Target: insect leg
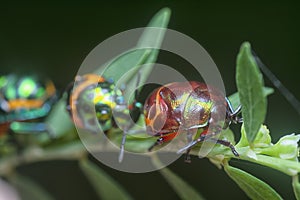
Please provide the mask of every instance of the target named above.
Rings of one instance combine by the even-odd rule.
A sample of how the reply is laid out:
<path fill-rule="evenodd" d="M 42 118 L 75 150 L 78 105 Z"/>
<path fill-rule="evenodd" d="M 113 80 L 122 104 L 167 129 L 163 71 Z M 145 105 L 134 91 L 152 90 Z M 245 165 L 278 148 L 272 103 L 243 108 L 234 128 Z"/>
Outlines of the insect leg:
<path fill-rule="evenodd" d="M 238 116 L 241 112 L 242 111 L 242 107 L 243 106 L 239 105 L 236 110 L 234 110 L 231 104 L 231 103 L 228 98 L 225 98 L 227 102 L 229 109 L 229 117 L 231 121 L 231 122 L 236 123 L 241 123 L 243 122 L 243 118 L 239 116 Z"/>
<path fill-rule="evenodd" d="M 187 163 L 191 163 L 191 159 L 190 154 L 191 148 L 190 148 L 186 150 L 185 159 L 183 160 Z M 190 143 L 192 142 L 194 133 L 192 132 L 190 131 L 192 130 L 188 130 L 187 135 L 187 139 L 189 144 Z"/>
<path fill-rule="evenodd" d="M 153 145 L 148 148 L 149 153 L 151 151 L 152 151 L 153 148 L 157 146 L 162 144 L 163 142 L 163 138 L 161 137 L 159 137 L 155 143 Z"/>
<path fill-rule="evenodd" d="M 212 141 L 219 144 L 229 147 L 234 155 L 237 157 L 239 157 L 239 154 L 236 150 L 233 144 L 232 145 L 229 141 L 217 139 L 215 138 L 210 138 L 209 141 Z"/>
<path fill-rule="evenodd" d="M 137 89 L 136 88 L 134 95 L 134 99 L 131 110 L 129 108 L 130 114 L 131 119 L 128 119 L 129 124 L 128 125 L 123 132 L 122 141 L 121 141 L 119 158 L 119 162 L 122 162 L 124 155 L 124 150 L 126 139 L 127 134 L 131 127 L 132 128 L 142 112 L 142 104 L 138 102 L 137 103 L 137 98 L 139 94 L 139 90 Z M 137 88 L 140 82 L 141 72 L 139 71 L 137 75 L 137 79 L 136 86 Z M 131 120 L 132 119 L 134 120 Z"/>
<path fill-rule="evenodd" d="M 204 136 L 206 135 L 203 135 L 201 136 L 197 139 L 189 143 L 189 144 L 177 151 L 177 154 L 180 154 L 186 151 L 187 153 L 187 151 L 190 152 L 190 149 L 194 146 L 200 142 L 202 142 L 210 135 Z"/>
<path fill-rule="evenodd" d="M 120 147 L 120 151 L 118 160 L 120 164 L 122 162 L 124 155 L 124 148 L 126 140 L 127 132 L 127 130 L 124 130 L 123 132 L 122 139 Z"/>

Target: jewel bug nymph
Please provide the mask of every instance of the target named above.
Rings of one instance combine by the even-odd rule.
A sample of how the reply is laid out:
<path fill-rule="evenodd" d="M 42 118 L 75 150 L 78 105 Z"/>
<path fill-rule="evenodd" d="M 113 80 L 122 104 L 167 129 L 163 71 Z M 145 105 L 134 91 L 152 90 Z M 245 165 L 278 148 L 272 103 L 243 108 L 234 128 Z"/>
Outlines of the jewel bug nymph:
<path fill-rule="evenodd" d="M 67 100 L 67 109 L 78 127 L 94 132 L 97 130 L 96 126 L 100 125 L 101 130 L 106 134 L 111 128 L 122 128 L 123 134 L 119 159 L 120 163 L 122 161 L 127 131 L 133 124 L 129 122 L 128 118 L 133 110 L 135 110 L 139 103 L 134 103 L 130 106 L 125 102 L 124 91 L 117 87 L 112 79 L 108 79 L 96 74 L 86 74 L 84 75 L 76 76 L 74 82 L 70 84 L 67 90 L 68 95 Z"/>
<path fill-rule="evenodd" d="M 45 122 L 35 122 L 39 119 L 46 117 L 49 113 L 51 109 L 53 104 L 56 102 L 57 98 L 56 88 L 51 80 L 44 80 L 35 76 L 28 75 L 24 76 L 13 74 L 8 75 L 0 77 L 0 133 L 10 132 L 17 133 L 32 133 L 47 132 L 51 137 L 53 134 Z"/>

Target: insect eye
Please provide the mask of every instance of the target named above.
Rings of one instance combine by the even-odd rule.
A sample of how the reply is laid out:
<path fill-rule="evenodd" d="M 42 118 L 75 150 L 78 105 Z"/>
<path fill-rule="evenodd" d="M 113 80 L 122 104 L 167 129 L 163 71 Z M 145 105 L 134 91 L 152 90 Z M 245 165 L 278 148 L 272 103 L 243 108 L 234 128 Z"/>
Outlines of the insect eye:
<path fill-rule="evenodd" d="M 120 105 L 124 105 L 125 104 L 125 100 L 123 96 L 119 96 L 117 97 L 115 103 L 116 101 L 116 104 Z"/>
<path fill-rule="evenodd" d="M 112 116 L 112 112 L 110 107 L 106 105 L 102 105 L 104 104 L 100 105 L 96 105 L 95 109 L 96 111 L 96 115 L 99 122 L 104 122 L 110 120 Z"/>

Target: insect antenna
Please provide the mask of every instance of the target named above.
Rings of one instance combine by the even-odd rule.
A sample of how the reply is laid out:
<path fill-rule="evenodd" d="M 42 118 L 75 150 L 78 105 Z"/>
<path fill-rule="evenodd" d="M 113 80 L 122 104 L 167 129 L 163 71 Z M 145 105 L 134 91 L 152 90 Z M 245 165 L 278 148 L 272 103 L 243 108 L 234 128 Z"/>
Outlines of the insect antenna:
<path fill-rule="evenodd" d="M 124 130 L 121 143 L 120 147 L 120 151 L 118 159 L 119 163 L 121 163 L 124 157 L 124 148 L 126 140 L 127 133 L 127 129 L 126 131 Z"/>

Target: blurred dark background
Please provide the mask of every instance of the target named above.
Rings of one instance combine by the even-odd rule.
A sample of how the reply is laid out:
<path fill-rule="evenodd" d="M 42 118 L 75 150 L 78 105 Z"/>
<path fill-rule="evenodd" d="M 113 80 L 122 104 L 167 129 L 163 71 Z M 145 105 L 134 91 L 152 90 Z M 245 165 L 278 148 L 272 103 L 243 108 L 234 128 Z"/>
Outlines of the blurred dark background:
<path fill-rule="evenodd" d="M 300 35 L 299 23 L 300 15 L 299 11 L 300 5 L 287 1 L 262 3 L 261 1 L 204 3 L 196 1 L 183 2 L 177 1 L 162 1 L 142 2 L 134 1 L 122 2 L 78 1 L 26 2 L 9 1 L 0 5 L 0 74 L 15 73 L 31 73 L 50 78 L 55 82 L 58 88 L 63 89 L 72 80 L 83 60 L 94 47 L 104 40 L 113 35 L 129 29 L 145 26 L 156 12 L 160 9 L 167 6 L 172 10 L 172 14 L 169 28 L 179 31 L 191 37 L 200 43 L 209 53 L 220 69 L 228 95 L 236 91 L 235 80 L 235 68 L 236 56 L 243 41 L 250 41 L 252 46 L 263 61 L 270 69 L 295 96 L 300 99 L 299 75 Z M 58 199 L 95 199 L 96 195 L 78 168 L 76 162 L 46 162 L 29 165 L 21 168 L 21 172 L 32 177 Z M 222 198 L 241 199 L 248 199 L 241 190 L 226 175 L 224 171 L 219 170 L 205 159 L 200 160 L 195 157 L 190 165 L 184 163 L 182 158 L 169 167 L 198 190 L 208 199 Z M 130 174 L 116 171 L 97 163 L 119 182 L 137 199 L 153 199 L 157 198 L 172 199 L 178 198 L 157 171 L 145 174 Z M 299 115 L 276 89 L 274 94 L 268 98 L 269 104 L 266 122 L 273 136 L 274 142 L 283 134 L 300 132 Z M 232 161 L 232 164 L 240 167 L 262 179 L 271 185 L 286 199 L 293 199 L 291 178 L 279 172 L 252 164 Z M 162 54 L 159 58 L 160 63 L 177 66 L 187 64 L 175 58 Z M 265 78 L 266 85 L 273 87 L 270 82 Z"/>

